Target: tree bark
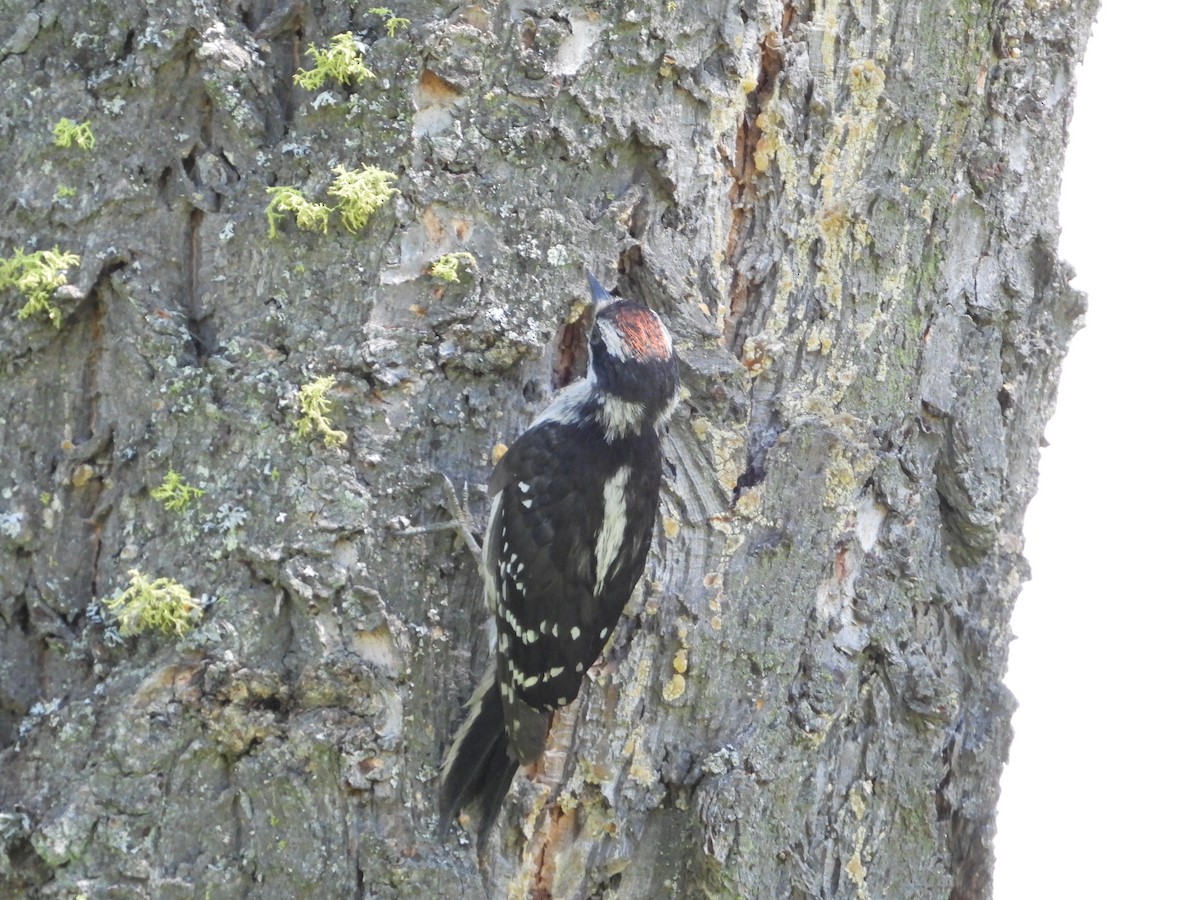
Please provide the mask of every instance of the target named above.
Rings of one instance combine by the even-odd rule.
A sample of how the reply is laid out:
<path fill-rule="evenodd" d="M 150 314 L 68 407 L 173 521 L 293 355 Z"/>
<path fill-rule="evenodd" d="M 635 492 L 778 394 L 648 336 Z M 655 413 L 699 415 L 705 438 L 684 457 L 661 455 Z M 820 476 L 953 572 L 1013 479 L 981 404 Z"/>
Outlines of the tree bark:
<path fill-rule="evenodd" d="M 1057 198 L 1073 82 L 1097 2 L 788 2 L 396 3 L 387 15 L 347 2 L 45 3 L 5 3 L 0 58 L 0 167 L 6 181 L 0 255 L 58 248 L 81 258 L 52 298 L 63 319 L 16 315 L 29 297 L 13 286 L 0 295 L 0 443 L 9 471 L 0 488 L 0 895 L 51 897 L 989 897 L 995 809 L 1014 701 L 1003 685 L 1012 607 L 1026 573 L 1020 530 L 1064 352 L 1085 307 L 1057 253 Z M 478 512 L 493 458 L 577 369 L 584 268 L 662 313 L 681 351 L 685 397 L 671 423 L 662 518 L 644 581 L 578 705 L 556 719 L 545 765 L 520 773 L 486 855 L 435 840 L 436 766 L 488 651 L 478 573 L 452 532 L 404 533 L 448 518 L 439 473 L 446 473 Z M 355 231 L 333 210 L 325 232 L 284 211 L 269 237 L 267 188 L 287 185 L 332 208 L 334 179 L 370 164 L 395 175 L 395 193 Z M 192 631 L 120 636 L 113 602 L 131 583 L 130 570 L 178 581 L 200 606 Z M 348 31 L 371 73 L 307 90 L 293 76 Z M 301 389 L 331 375 L 324 434 L 298 435 Z M 171 471 L 202 492 L 174 510 L 151 494 Z M 59 120 L 91 124 L 95 147 L 54 143 Z"/>

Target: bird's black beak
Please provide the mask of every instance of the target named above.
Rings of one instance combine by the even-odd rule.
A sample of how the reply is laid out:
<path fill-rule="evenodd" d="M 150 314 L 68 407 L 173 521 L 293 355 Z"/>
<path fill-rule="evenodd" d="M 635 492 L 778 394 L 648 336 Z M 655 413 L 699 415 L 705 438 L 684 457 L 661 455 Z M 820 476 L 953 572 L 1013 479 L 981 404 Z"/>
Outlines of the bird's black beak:
<path fill-rule="evenodd" d="M 594 307 L 598 310 L 609 303 L 615 302 L 611 295 L 602 285 L 590 270 L 586 272 L 590 291 Z"/>

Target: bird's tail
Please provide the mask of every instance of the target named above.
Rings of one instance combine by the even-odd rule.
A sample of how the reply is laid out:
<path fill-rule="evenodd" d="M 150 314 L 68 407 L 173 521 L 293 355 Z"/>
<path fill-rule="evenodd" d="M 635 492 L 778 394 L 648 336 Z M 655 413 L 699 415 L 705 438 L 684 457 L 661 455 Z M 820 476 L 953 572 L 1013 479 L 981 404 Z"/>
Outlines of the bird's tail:
<path fill-rule="evenodd" d="M 502 803 L 515 774 L 518 764 L 510 749 L 505 729 L 502 701 L 494 670 L 494 664 L 490 664 L 468 705 L 466 719 L 460 727 L 442 765 L 441 774 L 439 834 L 443 840 L 448 836 L 450 825 L 462 809 L 477 804 L 479 809 L 478 844 L 481 849 L 486 844 L 487 836 L 499 813 Z"/>

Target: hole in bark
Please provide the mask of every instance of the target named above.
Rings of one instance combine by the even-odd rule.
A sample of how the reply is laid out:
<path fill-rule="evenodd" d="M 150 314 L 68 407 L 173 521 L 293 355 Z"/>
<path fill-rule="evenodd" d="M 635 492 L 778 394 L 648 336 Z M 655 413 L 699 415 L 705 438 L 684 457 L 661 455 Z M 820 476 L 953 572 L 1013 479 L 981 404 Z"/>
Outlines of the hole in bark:
<path fill-rule="evenodd" d="M 157 182 L 157 192 L 159 201 L 169 209 L 172 207 L 169 188 L 173 170 L 171 166 L 166 166 L 160 173 Z"/>
<path fill-rule="evenodd" d="M 1006 414 L 1012 410 L 1013 404 L 1013 398 L 1008 387 L 1004 386 L 997 392 L 997 400 L 1002 412 Z"/>
<path fill-rule="evenodd" d="M 194 176 L 196 166 L 197 154 L 197 146 L 193 146 L 186 156 L 182 160 L 183 168 L 189 179 L 195 183 L 196 180 Z"/>
<path fill-rule="evenodd" d="M 554 358 L 552 363 L 551 380 L 553 389 L 557 390 L 586 374 L 588 355 L 588 334 L 591 323 L 591 314 L 583 314 L 573 322 L 566 322 L 559 329 L 556 337 Z"/>
<path fill-rule="evenodd" d="M 607 895 L 609 891 L 614 891 L 619 889 L 622 879 L 621 873 L 614 873 L 609 879 L 598 884 L 592 894 L 590 894 L 588 900 L 600 900 Z"/>
<path fill-rule="evenodd" d="M 618 271 L 623 274 L 627 275 L 643 265 L 643 256 L 642 249 L 640 244 L 635 244 L 623 251 L 618 261 Z"/>
<path fill-rule="evenodd" d="M 762 482 L 766 476 L 766 465 L 769 452 L 777 442 L 783 429 L 776 416 L 772 415 L 771 421 L 753 436 L 747 456 L 746 468 L 737 480 L 733 494 L 735 502 L 743 491 Z"/>
<path fill-rule="evenodd" d="M 268 696 L 254 699 L 254 706 L 260 709 L 278 713 L 283 710 L 283 704 L 280 698 L 276 696 Z"/>
<path fill-rule="evenodd" d="M 22 600 L 16 607 L 14 612 L 15 616 L 15 621 L 22 633 L 27 636 L 31 633 L 31 623 L 28 604 Z"/>
<path fill-rule="evenodd" d="M 186 322 L 187 329 L 189 334 L 191 347 L 195 355 L 195 364 L 203 365 L 211 355 L 214 337 L 214 330 L 211 324 L 211 316 L 206 316 L 200 319 L 189 316 Z M 186 360 L 182 365 L 187 365 Z"/>

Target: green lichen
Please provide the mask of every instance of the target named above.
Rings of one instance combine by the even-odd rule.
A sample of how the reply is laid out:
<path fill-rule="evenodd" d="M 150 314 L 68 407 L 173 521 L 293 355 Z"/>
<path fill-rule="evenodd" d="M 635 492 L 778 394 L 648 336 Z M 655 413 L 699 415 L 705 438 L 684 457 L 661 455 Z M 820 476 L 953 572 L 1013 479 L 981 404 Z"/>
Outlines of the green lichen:
<path fill-rule="evenodd" d="M 329 216 L 333 209 L 325 205 L 308 200 L 297 188 L 289 186 L 268 187 L 271 198 L 265 211 L 268 222 L 268 236 L 273 239 L 277 236 L 279 223 L 290 213 L 294 216 L 300 230 L 327 232 Z"/>
<path fill-rule="evenodd" d="M 152 489 L 150 493 L 152 498 L 161 502 L 167 510 L 178 512 L 184 510 L 193 499 L 197 499 L 204 494 L 203 490 L 185 484 L 178 473 L 170 469 L 159 487 Z"/>
<path fill-rule="evenodd" d="M 45 313 L 57 329 L 62 325 L 62 311 L 50 301 L 54 292 L 66 283 L 66 268 L 79 265 L 80 259 L 76 254 L 60 252 L 57 246 L 50 250 L 40 250 L 28 254 L 18 248 L 12 257 L 0 260 L 0 290 L 11 287 L 20 292 L 26 299 L 26 303 L 17 313 L 19 319 L 23 320 L 39 313 Z"/>
<path fill-rule="evenodd" d="M 409 25 L 411 21 L 405 18 L 396 16 L 390 8 L 377 7 L 369 9 L 369 13 L 380 16 L 384 19 L 384 27 L 389 38 L 394 38 L 398 29 Z"/>
<path fill-rule="evenodd" d="M 348 438 L 346 432 L 334 429 L 327 416 L 332 404 L 326 395 L 336 381 L 333 376 L 323 376 L 301 387 L 297 396 L 297 405 L 301 414 L 296 427 L 296 436 L 303 439 L 315 434 L 321 434 L 326 447 L 344 446 Z"/>
<path fill-rule="evenodd" d="M 344 227 L 351 233 L 358 233 L 367 223 L 371 215 L 399 190 L 391 186 L 398 176 L 369 164 L 350 171 L 339 165 L 336 169 L 337 176 L 327 190 L 338 201 L 333 207 L 311 201 L 296 187 L 286 186 L 268 188 L 271 199 L 265 211 L 267 217 L 269 238 L 277 237 L 279 222 L 289 213 L 294 215 L 298 226 L 303 230 L 328 232 L 329 215 L 333 212 L 338 212 Z"/>
<path fill-rule="evenodd" d="M 59 184 L 56 189 L 55 195 L 55 199 L 61 200 L 75 197 L 78 191 L 74 188 L 64 184 Z"/>
<path fill-rule="evenodd" d="M 327 49 L 318 48 L 315 44 L 310 44 L 305 54 L 313 59 L 313 68 L 308 70 L 301 69 L 294 76 L 294 82 L 309 90 L 317 90 L 328 80 L 333 80 L 345 86 L 352 81 L 374 78 L 374 74 L 363 62 L 362 49 L 351 32 L 344 32 L 333 37 Z"/>
<path fill-rule="evenodd" d="M 477 268 L 476 258 L 469 252 L 457 252 L 444 255 L 430 265 L 429 272 L 431 276 L 448 283 L 459 283 L 459 267 L 461 263 L 465 263 L 472 268 Z"/>
<path fill-rule="evenodd" d="M 365 165 L 355 170 L 347 170 L 341 166 L 336 167 L 337 175 L 327 192 L 339 199 L 336 210 L 340 213 L 343 225 L 352 233 L 356 233 L 365 226 L 371 214 L 386 202 L 398 190 L 390 185 L 397 179 L 396 175 L 371 165 Z"/>
<path fill-rule="evenodd" d="M 104 604 L 115 615 L 121 636 L 136 635 L 150 629 L 182 637 L 194 626 L 202 610 L 202 605 L 180 584 L 172 579 L 164 577 L 151 581 L 134 568 L 128 571 L 129 586 L 114 598 L 104 600 Z"/>
<path fill-rule="evenodd" d="M 54 145 L 61 148 L 69 148 L 74 146 L 87 150 L 93 149 L 95 145 L 95 139 L 89 122 L 77 123 L 73 120 L 63 117 L 51 128 L 54 135 Z"/>

